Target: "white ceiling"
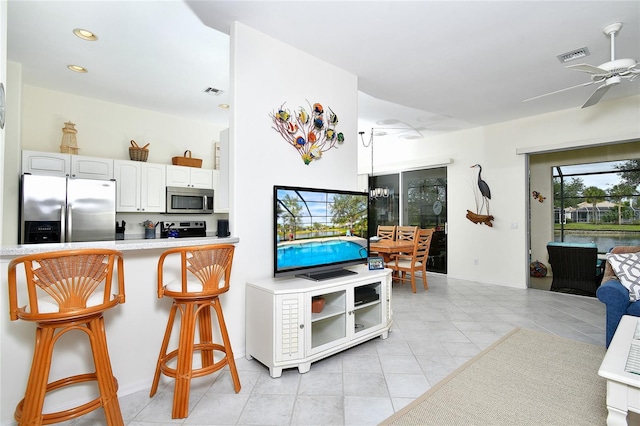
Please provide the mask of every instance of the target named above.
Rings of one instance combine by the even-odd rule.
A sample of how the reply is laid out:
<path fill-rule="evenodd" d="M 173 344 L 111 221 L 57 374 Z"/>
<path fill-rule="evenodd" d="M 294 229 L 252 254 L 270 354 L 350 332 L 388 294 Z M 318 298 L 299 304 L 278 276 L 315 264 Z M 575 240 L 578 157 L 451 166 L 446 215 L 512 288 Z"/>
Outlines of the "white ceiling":
<path fill-rule="evenodd" d="M 523 103 L 528 98 L 590 81 L 588 74 L 566 69 L 555 56 L 587 46 L 591 56 L 571 62 L 598 65 L 610 60 L 610 42 L 601 29 L 615 21 L 625 24 L 616 38 L 616 58 L 640 59 L 640 1 L 281 1 L 56 1 L 8 0 L 8 59 L 23 65 L 23 83 L 226 125 L 229 112 L 218 108 L 218 103 L 229 103 L 229 27 L 236 20 L 359 76 L 359 130 L 368 132 L 374 128 L 409 139 L 496 123 L 569 108 L 579 108 L 598 86 L 594 84 Z M 611 88 L 601 102 L 640 93 L 640 78 Z M 94 31 L 100 38 L 95 42 L 82 41 L 71 33 L 78 27 Z M 86 75 L 67 71 L 67 64 L 79 64 L 90 70 Z M 203 91 L 210 86 L 225 92 L 215 97 Z"/>

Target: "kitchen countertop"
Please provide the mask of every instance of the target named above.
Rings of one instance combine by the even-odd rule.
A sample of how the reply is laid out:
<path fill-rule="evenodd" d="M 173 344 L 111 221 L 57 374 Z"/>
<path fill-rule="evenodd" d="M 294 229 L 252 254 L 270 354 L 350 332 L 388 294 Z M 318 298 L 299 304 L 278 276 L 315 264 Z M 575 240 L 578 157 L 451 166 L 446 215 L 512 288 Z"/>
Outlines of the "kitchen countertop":
<path fill-rule="evenodd" d="M 239 242 L 239 238 L 235 237 L 220 238 L 216 237 L 193 237 L 191 238 L 168 238 L 146 239 L 133 239 L 109 241 L 65 243 L 29 244 L 10 246 L 5 246 L 0 248 L 0 257 L 12 257 L 38 253 L 52 251 L 66 250 L 86 248 L 103 248 L 119 250 L 123 252 L 156 249 L 164 249 L 194 245 L 223 244 L 234 244 Z"/>

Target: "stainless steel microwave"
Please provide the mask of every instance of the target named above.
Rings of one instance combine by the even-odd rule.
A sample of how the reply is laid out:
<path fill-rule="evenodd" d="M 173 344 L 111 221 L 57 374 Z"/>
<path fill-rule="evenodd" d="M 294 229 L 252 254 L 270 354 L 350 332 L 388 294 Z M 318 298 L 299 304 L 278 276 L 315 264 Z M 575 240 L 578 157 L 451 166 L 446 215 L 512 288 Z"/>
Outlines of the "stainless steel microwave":
<path fill-rule="evenodd" d="M 171 214 L 209 214 L 213 213 L 214 199 L 214 189 L 193 188 L 168 186 L 166 189 L 166 213 Z"/>

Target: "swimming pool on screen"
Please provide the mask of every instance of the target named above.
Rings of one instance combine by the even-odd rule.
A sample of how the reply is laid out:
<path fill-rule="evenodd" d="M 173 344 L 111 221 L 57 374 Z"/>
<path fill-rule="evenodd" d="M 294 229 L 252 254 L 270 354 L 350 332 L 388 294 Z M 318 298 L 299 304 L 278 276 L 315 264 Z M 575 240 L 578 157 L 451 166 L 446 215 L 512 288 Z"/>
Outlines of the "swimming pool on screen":
<path fill-rule="evenodd" d="M 337 240 L 337 239 L 318 241 L 287 243 L 280 244 L 277 249 L 277 263 L 279 268 L 301 267 L 343 262 L 359 258 L 365 260 L 368 254 L 365 239 L 358 238 L 353 240 Z"/>

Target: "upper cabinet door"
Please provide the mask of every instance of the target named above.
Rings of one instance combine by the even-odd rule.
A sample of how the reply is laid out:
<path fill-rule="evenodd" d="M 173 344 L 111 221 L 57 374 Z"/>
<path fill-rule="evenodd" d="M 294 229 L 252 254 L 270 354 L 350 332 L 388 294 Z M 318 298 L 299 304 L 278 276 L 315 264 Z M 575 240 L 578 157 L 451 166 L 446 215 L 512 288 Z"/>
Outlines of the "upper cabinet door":
<path fill-rule="evenodd" d="M 141 171 L 141 162 L 123 160 L 114 160 L 116 182 L 116 212 L 140 212 L 140 193 Z"/>
<path fill-rule="evenodd" d="M 166 209 L 165 165 L 149 163 L 141 163 L 141 170 L 140 207 L 142 211 L 151 212 L 159 212 L 164 213 Z"/>
<path fill-rule="evenodd" d="M 113 171 L 114 163 L 113 159 L 98 158 L 73 155 L 71 157 L 71 177 L 74 178 L 93 179 L 100 180 L 109 180 L 114 178 L 114 173 Z"/>
<path fill-rule="evenodd" d="M 22 173 L 28 173 L 36 175 L 42 175 L 66 177 L 70 175 L 70 154 L 41 152 L 24 150 L 22 152 Z"/>
<path fill-rule="evenodd" d="M 200 188 L 213 189 L 213 169 L 206 169 L 192 168 L 191 173 L 191 186 L 196 188 Z"/>
<path fill-rule="evenodd" d="M 207 169 L 195 168 L 183 166 L 167 165 L 167 171 L 166 178 L 167 186 L 188 187 L 213 189 L 213 169 Z"/>
<path fill-rule="evenodd" d="M 166 182 L 167 186 L 189 187 L 191 182 L 190 168 L 182 166 L 166 165 Z"/>

